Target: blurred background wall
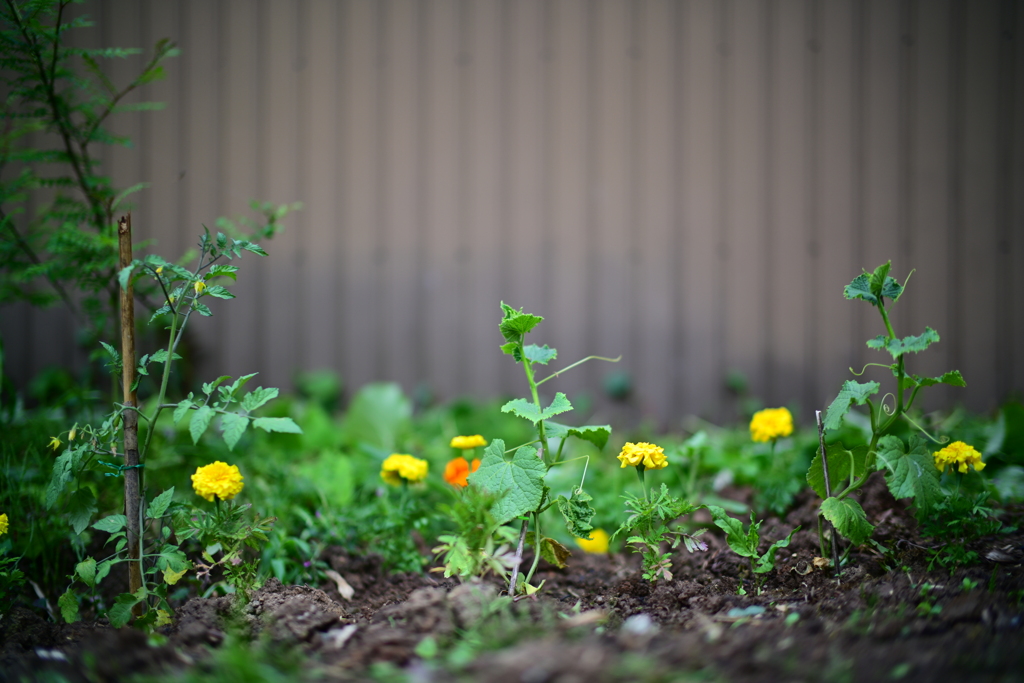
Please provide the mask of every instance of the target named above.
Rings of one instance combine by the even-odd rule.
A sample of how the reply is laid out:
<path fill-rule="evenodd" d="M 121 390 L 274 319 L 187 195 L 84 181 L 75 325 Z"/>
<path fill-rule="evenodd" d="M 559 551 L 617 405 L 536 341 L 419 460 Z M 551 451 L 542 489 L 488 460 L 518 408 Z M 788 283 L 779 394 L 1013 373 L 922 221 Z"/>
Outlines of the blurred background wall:
<path fill-rule="evenodd" d="M 156 239 L 155 251 L 176 259 L 217 216 L 242 214 L 252 198 L 306 205 L 286 220 L 287 231 L 266 244 L 270 258 L 244 257 L 234 302 L 213 301 L 214 318 L 193 321 L 200 379 L 259 371 L 262 385 L 289 387 L 298 370 L 333 369 L 351 390 L 371 380 L 398 380 L 407 390 L 428 387 L 437 398 L 524 392 L 522 370 L 499 352 L 500 300 L 547 318 L 531 340 L 559 348 L 561 365 L 590 354 L 624 357 L 619 365 L 586 364 L 547 386 L 599 397 L 608 373 L 629 373 L 634 414 L 671 426 L 688 413 L 725 421 L 737 415 L 724 379 L 736 370 L 768 405 L 791 405 L 805 424 L 835 396 L 850 367 L 887 359 L 863 344 L 885 330 L 868 304 L 843 300 L 843 287 L 862 270 L 892 259 L 899 280 L 916 270 L 892 317 L 899 337 L 935 328 L 943 340 L 908 364 L 917 375 L 961 369 L 967 389 L 932 389 L 924 407 L 988 410 L 1024 385 L 1024 4 L 1015 0 L 177 0 L 91 0 L 80 7 L 97 26 L 77 33 L 80 44 L 151 47 L 161 37 L 176 40 L 183 54 L 167 63 L 168 78 L 139 94 L 168 104 L 163 111 L 121 115 L 112 128 L 134 138 L 134 149 L 109 149 L 103 159 L 118 184 L 152 183 L 134 202 L 135 239 Z M 45 365 L 82 363 L 66 313 L 8 306 L 0 321 L 7 356 L 4 371 L 21 386 Z M 127 82 L 142 58 L 110 64 L 117 81 Z"/>

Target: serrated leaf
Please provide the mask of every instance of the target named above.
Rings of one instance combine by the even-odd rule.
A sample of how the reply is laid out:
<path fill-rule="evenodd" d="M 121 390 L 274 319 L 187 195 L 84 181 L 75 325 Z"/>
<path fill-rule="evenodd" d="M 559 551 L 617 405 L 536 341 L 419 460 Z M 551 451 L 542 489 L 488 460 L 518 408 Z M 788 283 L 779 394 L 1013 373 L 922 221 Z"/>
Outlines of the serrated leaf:
<path fill-rule="evenodd" d="M 507 342 L 512 342 L 521 343 L 523 335 L 527 334 L 538 324 L 543 321 L 543 317 L 523 313 L 521 309 L 518 311 L 502 302 L 500 305 L 503 312 L 503 318 L 499 326 L 500 331 Z"/>
<path fill-rule="evenodd" d="M 903 339 L 889 339 L 884 336 L 879 336 L 867 342 L 869 348 L 886 350 L 896 359 L 903 355 L 911 352 L 916 353 L 923 351 L 931 344 L 940 341 L 938 332 L 927 326 L 925 332 L 920 335 L 907 337 Z"/>
<path fill-rule="evenodd" d="M 179 402 L 175 408 L 172 416 L 174 424 L 177 424 L 188 411 L 194 405 L 192 401 L 186 399 Z"/>
<path fill-rule="evenodd" d="M 505 447 L 504 440 L 494 439 L 484 452 L 479 469 L 467 477 L 470 483 L 502 497 L 495 502 L 492 512 L 496 523 L 500 525 L 529 512 L 535 511 L 539 505 L 543 495 L 543 479 L 548 469 L 538 457 L 536 449 L 530 446 L 519 447 L 509 459 L 504 453 Z"/>
<path fill-rule="evenodd" d="M 122 290 L 127 289 L 133 271 L 136 266 L 136 262 L 134 262 L 119 270 L 117 279 L 120 287 Z"/>
<path fill-rule="evenodd" d="M 834 497 L 824 499 L 821 505 L 821 512 L 826 519 L 831 522 L 839 533 L 856 545 L 862 544 L 870 538 L 875 527 L 866 520 L 866 513 L 857 501 L 847 498 L 841 500 Z"/>
<path fill-rule="evenodd" d="M 75 455 L 77 450 L 67 449 L 55 460 L 53 467 L 49 484 L 48 483 L 45 505 L 47 509 L 52 508 L 72 477 L 76 460 Z"/>
<path fill-rule="evenodd" d="M 210 285 L 206 288 L 205 293 L 216 298 L 229 300 L 237 297 L 234 294 L 224 287 L 219 285 Z"/>
<path fill-rule="evenodd" d="M 930 512 L 943 498 L 940 482 L 940 471 L 936 468 L 933 455 L 928 452 L 927 444 L 916 437 L 911 438 L 909 451 L 905 450 L 903 442 L 897 436 L 887 435 L 878 440 L 877 459 L 878 469 L 884 469 L 887 485 L 894 498 L 912 498 L 918 509 L 919 516 Z"/>
<path fill-rule="evenodd" d="M 518 342 L 509 342 L 500 346 L 501 349 L 504 354 L 517 356 L 520 345 Z M 519 360 L 517 357 L 517 363 Z"/>
<path fill-rule="evenodd" d="M 774 564 L 775 556 L 778 550 L 789 546 L 793 534 L 802 527 L 798 526 L 791 531 L 787 537 L 772 544 L 764 554 L 759 557 L 753 570 L 756 573 L 765 573 L 774 568 Z"/>
<path fill-rule="evenodd" d="M 75 534 L 79 534 L 87 528 L 92 517 L 98 509 L 95 496 L 91 490 L 86 488 L 80 488 L 72 494 L 69 501 L 68 508 L 68 520 Z"/>
<path fill-rule="evenodd" d="M 529 420 L 535 424 L 540 421 L 571 410 L 572 406 L 563 392 L 558 392 L 552 402 L 547 408 L 540 410 L 537 405 L 524 399 L 513 399 L 501 407 L 502 412 L 510 412 L 518 416 Z"/>
<path fill-rule="evenodd" d="M 147 588 L 143 587 L 137 590 L 136 593 L 124 593 L 118 596 L 115 600 L 115 604 L 108 610 L 107 615 L 111 625 L 115 628 L 120 628 L 126 625 L 130 620 L 132 616 L 132 608 L 137 604 L 145 599 L 148 594 Z"/>
<path fill-rule="evenodd" d="M 939 384 L 945 384 L 958 387 L 965 387 L 966 384 L 961 374 L 958 370 L 949 371 L 938 377 L 928 378 L 923 378 L 915 375 L 910 378 L 914 384 L 920 385 L 922 387 L 927 387 Z"/>
<path fill-rule="evenodd" d="M 120 531 L 126 527 L 126 517 L 122 514 L 113 514 L 99 520 L 93 524 L 93 528 L 110 533 L 115 533 Z"/>
<path fill-rule="evenodd" d="M 211 267 L 206 277 L 207 280 L 217 277 L 227 277 L 233 280 L 237 280 L 237 273 L 239 269 L 237 266 L 222 264 L 217 264 Z"/>
<path fill-rule="evenodd" d="M 286 417 L 260 417 L 253 420 L 254 427 L 263 429 L 268 432 L 288 433 L 299 434 L 303 433 L 302 428 L 290 418 Z"/>
<path fill-rule="evenodd" d="M 208 396 L 211 396 L 217 387 L 222 383 L 227 380 L 231 379 L 231 376 L 226 375 L 219 377 L 211 383 L 204 383 L 202 387 L 204 394 Z"/>
<path fill-rule="evenodd" d="M 848 451 L 840 442 L 826 445 L 830 487 L 833 494 L 838 493 L 837 489 L 852 475 L 860 479 L 867 475 L 869 470 L 867 459 L 869 449 L 865 444 Z M 821 499 L 829 497 L 826 489 L 820 447 L 814 457 L 806 476 L 807 482 Z"/>
<path fill-rule="evenodd" d="M 545 365 L 549 362 L 557 357 L 557 350 L 546 345 L 543 346 L 531 345 L 524 346 L 524 353 L 526 358 L 532 363 L 537 363 Z"/>
<path fill-rule="evenodd" d="M 149 358 L 150 362 L 155 362 L 162 363 L 166 362 L 168 356 L 166 349 L 161 349 L 153 353 Z M 172 354 L 172 360 L 177 360 L 182 359 L 182 356 L 176 353 Z"/>
<path fill-rule="evenodd" d="M 268 256 L 267 252 L 263 249 L 257 244 L 243 240 L 239 241 L 236 241 L 236 245 L 246 250 L 261 256 Z"/>
<path fill-rule="evenodd" d="M 278 396 L 279 390 L 276 388 L 268 388 L 258 387 L 245 396 L 241 403 L 242 408 L 248 412 L 255 410 Z"/>
<path fill-rule="evenodd" d="M 759 530 L 760 522 L 752 522 L 749 530 L 745 530 L 742 522 L 729 516 L 723 508 L 708 504 L 707 509 L 711 512 L 715 525 L 726 532 L 728 545 L 740 556 L 753 558 L 757 556 L 757 548 L 759 541 Z"/>
<path fill-rule="evenodd" d="M 146 514 L 149 519 L 158 519 L 164 516 L 173 498 L 175 487 L 172 487 L 158 495 L 148 506 Z"/>
<path fill-rule="evenodd" d="M 179 571 L 175 571 L 168 567 L 164 569 L 162 574 L 164 582 L 168 585 L 174 585 L 188 572 L 188 566 Z"/>
<path fill-rule="evenodd" d="M 207 429 L 214 416 L 215 412 L 211 407 L 205 405 L 198 408 L 192 415 L 189 427 L 190 434 L 194 444 L 197 444 L 199 439 Z"/>
<path fill-rule="evenodd" d="M 213 315 L 209 307 L 204 304 L 197 302 L 193 302 L 193 307 L 197 313 L 205 317 L 210 317 Z"/>
<path fill-rule="evenodd" d="M 77 598 L 70 588 L 58 598 L 58 604 L 62 616 L 66 623 L 70 624 L 79 621 L 79 608 Z"/>
<path fill-rule="evenodd" d="M 855 278 L 851 283 L 844 288 L 844 297 L 849 300 L 858 299 L 864 300 L 873 305 L 878 305 L 878 298 L 871 292 L 871 280 L 869 274 L 863 273 Z"/>
<path fill-rule="evenodd" d="M 94 558 L 90 557 L 76 565 L 75 574 L 90 588 L 95 586 L 96 562 Z"/>
<path fill-rule="evenodd" d="M 847 379 L 836 398 L 827 409 L 823 424 L 825 429 L 833 430 L 841 427 L 843 418 L 849 410 L 852 403 L 860 405 L 865 404 L 869 397 L 879 391 L 880 384 L 874 381 L 862 383 Z"/>
<path fill-rule="evenodd" d="M 591 425 L 575 427 L 565 425 L 551 421 L 545 421 L 545 427 L 548 437 L 559 438 L 565 438 L 571 436 L 585 440 L 593 444 L 600 450 L 606 445 L 611 433 L 611 429 L 610 425 Z"/>
<path fill-rule="evenodd" d="M 229 450 L 233 449 L 244 433 L 249 423 L 249 417 L 235 413 L 227 413 L 222 416 L 220 427 Z"/>
<path fill-rule="evenodd" d="M 114 563 L 111 559 L 98 563 L 95 579 L 95 582 L 98 584 L 108 575 Z"/>
<path fill-rule="evenodd" d="M 578 538 L 590 541 L 590 533 L 594 528 L 590 521 L 595 513 L 594 508 L 590 504 L 593 499 L 588 493 L 580 490 L 574 490 L 568 499 L 560 495 L 556 500 L 557 507 L 563 516 L 569 533 Z"/>

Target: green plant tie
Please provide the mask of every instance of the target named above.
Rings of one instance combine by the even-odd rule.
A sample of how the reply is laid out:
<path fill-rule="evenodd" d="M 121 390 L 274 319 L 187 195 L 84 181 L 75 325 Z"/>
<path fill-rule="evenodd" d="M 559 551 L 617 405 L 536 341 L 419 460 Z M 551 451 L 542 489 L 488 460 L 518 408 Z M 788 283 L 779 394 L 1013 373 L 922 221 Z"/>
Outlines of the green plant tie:
<path fill-rule="evenodd" d="M 104 476 L 111 477 L 124 476 L 124 471 L 136 468 L 144 468 L 144 463 L 140 463 L 135 465 L 118 465 L 111 463 L 102 461 L 98 461 L 100 464 L 115 470 L 115 472 L 109 473 L 104 473 Z"/>

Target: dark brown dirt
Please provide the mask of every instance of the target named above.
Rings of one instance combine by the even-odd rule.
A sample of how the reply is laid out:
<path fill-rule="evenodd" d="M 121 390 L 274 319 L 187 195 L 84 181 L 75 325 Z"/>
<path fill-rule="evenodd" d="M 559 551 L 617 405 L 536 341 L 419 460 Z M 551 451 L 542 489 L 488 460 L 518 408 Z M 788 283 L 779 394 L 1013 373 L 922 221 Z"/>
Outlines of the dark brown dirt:
<path fill-rule="evenodd" d="M 709 551 L 695 555 L 676 553 L 673 580 L 652 586 L 641 578 L 636 555 L 574 555 L 564 571 L 543 564 L 536 579 L 546 581 L 539 598 L 522 600 L 498 616 L 487 609 L 502 588 L 495 582 L 464 585 L 437 575 L 385 574 L 374 557 L 353 557 L 334 547 L 324 558 L 355 592 L 347 601 L 332 580 L 316 588 L 268 581 L 242 609 L 235 609 L 232 597 L 191 600 L 179 609 L 164 644 L 152 647 L 140 631 L 83 625 L 58 626 L 27 609 L 17 608 L 0 621 L 0 681 L 44 680 L 42 671 L 57 671 L 70 681 L 118 681 L 133 673 L 196 666 L 231 633 L 296 649 L 307 662 L 303 670 L 325 680 L 367 680 L 370 666 L 385 661 L 419 681 L 570 682 L 692 680 L 735 681 L 1024 681 L 1024 570 L 1020 563 L 987 561 L 955 572 L 927 571 L 927 554 L 912 517 L 891 497 L 880 480 L 869 483 L 860 500 L 877 525 L 876 544 L 859 549 L 840 578 L 812 565 L 818 551 L 815 513 L 818 502 L 808 495 L 783 521 L 769 518 L 761 528 L 766 541 L 776 540 L 798 523 L 803 527 L 782 552 L 759 595 L 745 561 L 732 553 L 720 536 L 708 533 Z M 432 657 L 419 647 L 428 636 L 439 646 L 472 641 L 471 657 Z M 979 540 L 976 550 L 1024 547 L 1024 532 Z"/>

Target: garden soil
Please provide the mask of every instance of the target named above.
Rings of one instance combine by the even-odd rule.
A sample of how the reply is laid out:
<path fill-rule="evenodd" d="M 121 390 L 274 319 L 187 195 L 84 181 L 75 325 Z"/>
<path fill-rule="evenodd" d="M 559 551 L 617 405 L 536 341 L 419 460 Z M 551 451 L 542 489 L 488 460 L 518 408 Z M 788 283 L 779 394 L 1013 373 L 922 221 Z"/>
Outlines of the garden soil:
<path fill-rule="evenodd" d="M 1024 681 L 1024 532 L 978 540 L 979 563 L 953 572 L 928 566 L 930 541 L 918 538 L 915 521 L 878 479 L 868 483 L 859 499 L 876 525 L 877 545 L 858 549 L 838 579 L 829 568 L 817 568 L 817 500 L 808 495 L 784 520 L 768 519 L 761 528 L 765 543 L 782 538 L 796 525 L 803 527 L 780 554 L 759 595 L 745 560 L 735 555 L 714 528 L 705 553 L 674 555 L 673 579 L 652 585 L 640 577 L 638 556 L 573 554 L 565 570 L 542 563 L 536 579 L 545 581 L 539 594 L 496 611 L 497 582 L 461 583 L 438 574 L 386 574 L 376 558 L 354 556 L 334 547 L 323 557 L 337 575 L 320 586 L 285 586 L 272 578 L 240 609 L 227 597 L 188 600 L 157 639 L 131 628 L 113 629 L 100 623 L 59 625 L 32 610 L 17 607 L 0 620 L 0 681 L 34 681 L 117 681 L 138 673 L 161 674 L 183 671 L 213 671 L 219 653 L 240 648 L 276 656 L 297 680 L 356 681 L 361 680 L 478 681 L 518 683 L 632 681 Z M 1019 525 L 1023 511 L 1015 510 L 1005 522 Z"/>

